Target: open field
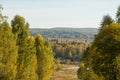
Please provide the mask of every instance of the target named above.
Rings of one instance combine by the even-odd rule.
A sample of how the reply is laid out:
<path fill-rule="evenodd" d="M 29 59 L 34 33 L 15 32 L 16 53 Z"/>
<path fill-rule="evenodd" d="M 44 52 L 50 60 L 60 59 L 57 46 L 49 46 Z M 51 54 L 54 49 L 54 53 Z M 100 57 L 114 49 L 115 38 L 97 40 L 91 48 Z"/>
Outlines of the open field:
<path fill-rule="evenodd" d="M 51 79 L 52 80 L 78 80 L 77 77 L 77 69 L 80 67 L 73 65 L 63 65 L 63 67 L 59 70 L 54 73 Z"/>

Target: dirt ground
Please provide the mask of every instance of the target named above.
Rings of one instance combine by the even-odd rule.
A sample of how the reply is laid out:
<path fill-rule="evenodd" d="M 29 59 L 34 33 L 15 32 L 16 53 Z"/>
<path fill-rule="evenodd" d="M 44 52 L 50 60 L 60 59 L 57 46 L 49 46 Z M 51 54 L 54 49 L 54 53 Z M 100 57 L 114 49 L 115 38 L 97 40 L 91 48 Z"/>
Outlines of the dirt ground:
<path fill-rule="evenodd" d="M 74 65 L 64 65 L 64 67 L 63 67 L 59 70 L 55 72 L 54 73 L 51 79 L 52 80 L 78 80 L 77 75 L 77 71 L 79 67 Z"/>

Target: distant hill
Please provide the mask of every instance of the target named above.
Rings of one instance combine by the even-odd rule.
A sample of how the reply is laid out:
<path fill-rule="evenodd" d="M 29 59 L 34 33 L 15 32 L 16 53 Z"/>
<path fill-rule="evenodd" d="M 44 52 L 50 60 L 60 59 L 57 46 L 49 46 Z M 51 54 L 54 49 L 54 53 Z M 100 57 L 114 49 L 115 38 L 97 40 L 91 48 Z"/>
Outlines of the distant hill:
<path fill-rule="evenodd" d="M 49 38 L 56 39 L 57 38 L 68 39 L 72 38 L 73 39 L 83 38 L 81 39 L 93 39 L 95 34 L 97 33 L 98 29 L 96 28 L 53 28 L 49 29 L 37 28 L 31 28 L 30 31 L 31 31 L 31 35 L 34 36 L 37 34 L 41 34 L 44 38 Z"/>

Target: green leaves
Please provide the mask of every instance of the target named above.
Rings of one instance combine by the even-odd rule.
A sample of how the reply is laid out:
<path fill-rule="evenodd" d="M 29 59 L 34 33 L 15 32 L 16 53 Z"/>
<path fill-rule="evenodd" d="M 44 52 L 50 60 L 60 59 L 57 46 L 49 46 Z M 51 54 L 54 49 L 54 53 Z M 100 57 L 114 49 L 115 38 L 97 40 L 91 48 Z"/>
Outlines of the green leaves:
<path fill-rule="evenodd" d="M 22 44 L 20 42 L 24 41 L 30 34 L 29 29 L 29 25 L 26 21 L 25 23 L 25 19 L 22 17 L 18 15 L 17 14 L 11 22 L 12 30 L 12 31 L 16 36 L 16 37 L 18 41 L 17 40 L 17 45 Z M 22 40 L 21 41 L 21 39 L 22 39 Z"/>
<path fill-rule="evenodd" d="M 49 80 L 52 73 L 54 69 L 54 60 L 53 53 L 51 47 L 47 41 L 45 41 L 41 35 L 38 35 L 36 39 L 33 38 L 35 37 L 30 37 L 29 25 L 22 16 L 16 15 L 12 21 L 11 24 L 11 28 L 10 26 L 7 21 L 6 22 L 7 17 L 2 15 L 2 9 L 3 9 L 1 5 L 0 6 L 0 80 Z"/>
<path fill-rule="evenodd" d="M 37 59 L 38 66 L 37 73 L 38 71 L 39 80 L 49 80 L 51 75 L 54 70 L 54 60 L 53 53 L 51 47 L 47 41 L 45 41 L 41 35 L 37 35 L 36 40 L 35 38 L 36 42 L 36 49 L 37 53 L 36 51 Z"/>
<path fill-rule="evenodd" d="M 119 37 L 120 33 L 120 24 L 116 23 L 111 23 L 113 24 L 108 25 L 101 30 L 96 37 L 92 45 L 92 47 L 90 51 L 91 53 L 89 54 L 92 54 L 92 58 L 95 60 L 92 60 L 93 68 L 93 69 L 95 72 L 96 73 L 99 75 L 105 76 L 103 77 L 107 80 L 120 80 L 115 78 L 118 78 L 115 76 L 119 74 L 116 74 L 118 70 L 116 69 L 116 65 L 114 65 L 114 62 L 116 62 L 116 57 L 120 55 L 120 35 Z"/>
<path fill-rule="evenodd" d="M 114 22 L 112 18 L 108 15 L 104 16 L 101 24 L 101 29 L 100 29 L 98 34 L 95 37 L 95 39 L 90 48 L 90 49 L 85 51 L 85 54 L 83 58 L 83 62 L 84 62 L 86 68 L 89 65 L 94 72 L 96 76 L 96 73 L 98 77 L 102 77 L 101 78 L 100 80 L 120 80 L 120 57 L 119 59 L 120 55 L 120 26 L 119 21 L 120 23 L 120 7 L 119 5 L 118 10 L 116 16 L 116 22 Z M 81 66 L 78 71 L 78 73 L 80 69 L 83 69 Z M 81 74 L 78 74 L 78 78 L 79 76 Z"/>
<path fill-rule="evenodd" d="M 54 60 L 52 51 L 51 47 L 48 42 L 44 40 L 42 36 L 38 34 L 35 40 L 34 37 L 30 37 L 29 33 L 30 35 L 29 28 L 28 30 L 29 25 L 30 24 L 26 23 L 24 18 L 18 15 L 16 15 L 14 19 L 12 21 L 12 30 L 16 37 L 18 48 L 18 56 L 19 54 L 18 63 L 18 74 L 17 78 L 20 80 L 49 80 L 50 77 L 54 69 Z"/>
<path fill-rule="evenodd" d="M 100 25 L 101 25 L 101 29 L 107 25 L 108 25 L 114 22 L 112 18 L 110 17 L 112 16 L 107 15 L 103 16 L 103 17 L 102 21 Z"/>
<path fill-rule="evenodd" d="M 16 15 L 14 19 L 12 21 L 12 30 L 16 37 L 18 49 L 18 56 L 19 54 L 18 60 L 18 64 L 17 71 L 18 71 L 17 75 L 17 79 L 20 80 L 38 80 L 38 76 L 36 71 L 37 67 L 37 61 L 36 52 L 35 41 L 33 37 L 30 37 L 30 33 L 28 27 L 29 29 L 29 24 L 24 21 L 26 20 L 22 17 L 18 15 Z"/>
<path fill-rule="evenodd" d="M 16 45 L 16 40 L 8 23 L 6 22 L 4 22 L 0 27 L 0 33 L 1 31 L 0 38 L 0 79 L 3 80 L 15 80 L 16 79 L 17 71 L 17 67 L 16 62 L 17 64 L 18 52 L 17 54 L 18 47 Z"/>
<path fill-rule="evenodd" d="M 120 23 L 120 5 L 117 10 L 116 17 L 118 23 Z"/>

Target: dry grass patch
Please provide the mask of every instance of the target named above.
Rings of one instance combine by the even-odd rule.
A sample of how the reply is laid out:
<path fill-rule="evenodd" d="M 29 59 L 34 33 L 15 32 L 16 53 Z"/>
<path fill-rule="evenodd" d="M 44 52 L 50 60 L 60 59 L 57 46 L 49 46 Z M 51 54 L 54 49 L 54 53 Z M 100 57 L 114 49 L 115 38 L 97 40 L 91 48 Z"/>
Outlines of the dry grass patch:
<path fill-rule="evenodd" d="M 59 70 L 55 72 L 54 73 L 51 79 L 52 80 L 78 80 L 77 76 L 76 72 L 77 73 L 78 66 L 72 65 L 62 65 L 62 68 Z"/>

